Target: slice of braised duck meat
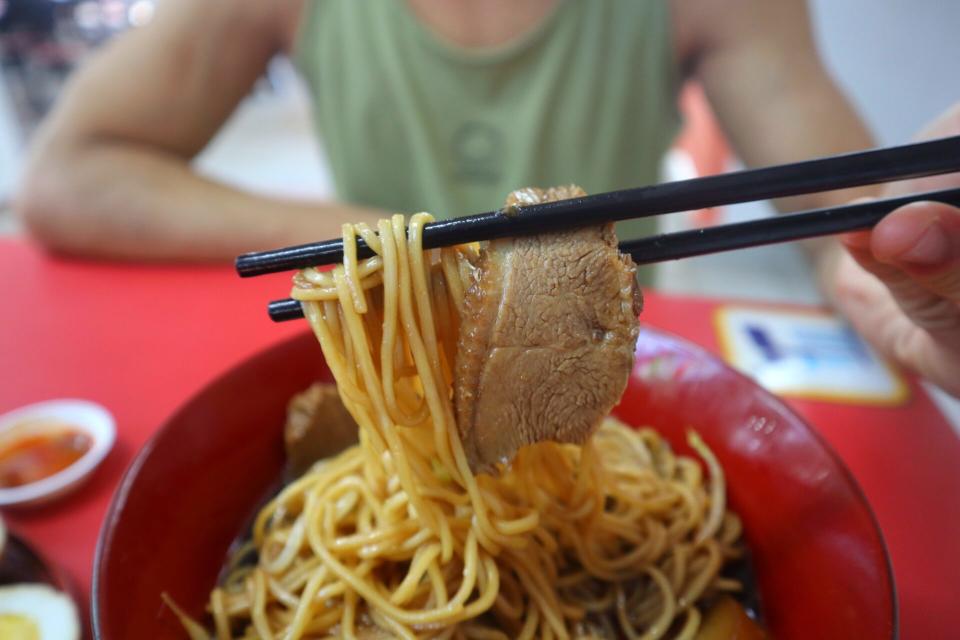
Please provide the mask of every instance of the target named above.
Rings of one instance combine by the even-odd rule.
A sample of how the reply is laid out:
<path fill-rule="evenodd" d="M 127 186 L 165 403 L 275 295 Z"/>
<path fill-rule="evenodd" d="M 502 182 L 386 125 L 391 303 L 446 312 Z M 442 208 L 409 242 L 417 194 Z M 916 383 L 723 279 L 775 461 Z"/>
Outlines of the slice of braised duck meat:
<path fill-rule="evenodd" d="M 478 472 L 492 472 L 496 464 L 509 462 L 520 447 L 545 440 L 569 443 L 583 443 L 620 398 L 625 388 L 633 361 L 642 301 L 636 281 L 636 267 L 629 256 L 620 254 L 612 223 L 558 232 L 490 241 L 482 250 L 473 281 L 467 289 L 458 342 L 455 393 L 458 428 L 472 468 Z M 586 195 L 580 188 L 572 186 L 544 190 L 529 188 L 509 194 L 507 208 Z"/>
<path fill-rule="evenodd" d="M 358 441 L 358 426 L 343 404 L 335 384 L 319 382 L 292 397 L 287 406 L 287 418 L 284 430 L 284 440 L 287 464 L 287 474 L 289 478 L 296 478 L 303 474 L 318 460 L 332 456 Z"/>

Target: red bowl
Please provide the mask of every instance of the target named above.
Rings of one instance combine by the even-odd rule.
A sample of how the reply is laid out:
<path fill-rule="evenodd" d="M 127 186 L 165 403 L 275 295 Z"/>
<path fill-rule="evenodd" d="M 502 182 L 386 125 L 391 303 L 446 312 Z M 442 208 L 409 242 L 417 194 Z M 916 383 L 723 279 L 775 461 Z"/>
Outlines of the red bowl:
<path fill-rule="evenodd" d="M 641 333 L 633 374 L 617 414 L 630 424 L 654 426 L 684 452 L 686 430 L 694 426 L 724 465 L 730 502 L 744 521 L 766 623 L 777 640 L 896 637 L 897 613 L 890 562 L 877 523 L 858 485 L 836 455 L 805 422 L 780 401 L 703 350 L 673 336 L 647 328 Z M 185 637 L 174 615 L 161 602 L 165 591 L 190 614 L 200 616 L 230 547 L 264 496 L 276 487 L 283 463 L 282 428 L 288 398 L 315 380 L 331 378 L 314 338 L 305 334 L 280 344 L 230 370 L 195 396 L 152 438 L 127 471 L 102 528 L 95 563 L 92 608 L 95 637 L 106 640 Z"/>

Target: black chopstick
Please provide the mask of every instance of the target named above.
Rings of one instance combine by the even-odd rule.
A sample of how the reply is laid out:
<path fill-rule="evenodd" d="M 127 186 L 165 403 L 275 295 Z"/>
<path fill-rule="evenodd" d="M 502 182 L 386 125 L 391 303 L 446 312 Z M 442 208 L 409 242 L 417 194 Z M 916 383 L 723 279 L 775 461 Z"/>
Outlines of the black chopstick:
<path fill-rule="evenodd" d="M 636 264 L 647 264 L 732 250 L 804 239 L 871 228 L 881 219 L 895 209 L 912 202 L 931 201 L 960 206 L 960 188 L 913 194 L 906 196 L 827 208 L 701 229 L 664 234 L 620 243 L 620 251 L 631 255 Z M 292 299 L 269 302 L 268 312 L 272 320 L 278 322 L 304 317 L 300 302 Z"/>
<path fill-rule="evenodd" d="M 620 251 L 631 255 L 636 264 L 649 264 L 745 248 L 799 240 L 872 228 L 885 216 L 900 206 L 921 201 L 931 201 L 960 206 L 960 188 L 914 194 L 896 198 L 870 201 L 858 204 L 841 206 L 686 231 L 669 233 L 624 242 L 620 244 Z"/>
<path fill-rule="evenodd" d="M 423 247 L 430 248 L 502 237 L 546 232 L 571 227 L 751 201 L 827 191 L 950 172 L 960 171 L 960 135 L 932 141 L 860 152 L 794 163 L 630 189 L 517 208 L 508 215 L 500 210 L 432 223 L 423 229 Z M 337 239 L 268 251 L 244 254 L 236 259 L 236 271 L 243 277 L 339 262 L 343 259 L 342 239 Z M 358 238 L 358 256 L 362 258 L 372 254 L 364 242 Z"/>

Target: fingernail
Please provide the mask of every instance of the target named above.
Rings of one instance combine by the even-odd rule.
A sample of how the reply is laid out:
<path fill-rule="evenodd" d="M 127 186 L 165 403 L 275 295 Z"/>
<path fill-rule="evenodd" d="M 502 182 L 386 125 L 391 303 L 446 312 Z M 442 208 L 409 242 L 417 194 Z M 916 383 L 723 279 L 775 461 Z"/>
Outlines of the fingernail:
<path fill-rule="evenodd" d="M 931 266 L 945 262 L 949 259 L 951 251 L 949 239 L 937 223 L 933 223 L 927 227 L 913 245 L 899 256 L 900 261 L 920 266 Z"/>

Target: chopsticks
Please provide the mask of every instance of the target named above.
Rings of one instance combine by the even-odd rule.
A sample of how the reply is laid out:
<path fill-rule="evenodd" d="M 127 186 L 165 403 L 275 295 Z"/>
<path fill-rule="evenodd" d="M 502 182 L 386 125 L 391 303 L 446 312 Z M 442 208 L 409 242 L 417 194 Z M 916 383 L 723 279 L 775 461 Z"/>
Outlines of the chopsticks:
<path fill-rule="evenodd" d="M 739 249 L 805 239 L 870 228 L 895 209 L 914 202 L 933 201 L 960 207 L 960 188 L 956 188 L 827 208 L 701 229 L 663 234 L 620 243 L 620 251 L 631 255 L 635 263 L 642 265 Z M 271 301 L 268 306 L 269 317 L 277 322 L 304 317 L 299 301 L 291 299 Z"/>
<path fill-rule="evenodd" d="M 423 247 L 430 248 L 503 237 L 547 232 L 565 228 L 759 200 L 841 189 L 960 170 L 960 135 L 932 141 L 860 152 L 794 163 L 592 195 L 569 200 L 519 207 L 509 212 L 500 210 L 432 223 L 423 228 Z M 343 258 L 342 239 L 333 240 L 241 255 L 236 261 L 236 271 L 243 277 L 341 262 Z M 358 258 L 370 257 L 371 252 L 362 239 L 357 239 Z"/>
<path fill-rule="evenodd" d="M 868 201 L 860 204 L 846 205 L 680 232 L 669 233 L 620 243 L 620 251 L 631 255 L 635 263 L 642 265 L 745 248 L 799 240 L 867 229 L 871 228 L 895 209 L 914 202 L 933 201 L 960 207 L 960 187 L 887 199 Z"/>
<path fill-rule="evenodd" d="M 431 248 L 511 236 L 534 234 L 574 227 L 759 200 L 793 196 L 960 171 L 960 135 L 943 139 L 667 183 L 472 215 L 428 224 L 423 229 L 423 247 Z M 631 255 L 638 265 L 870 228 L 894 209 L 912 202 L 930 200 L 960 206 L 960 189 L 951 189 L 828 208 L 710 228 L 666 234 L 621 243 L 620 250 Z M 274 250 L 244 254 L 236 259 L 236 269 L 241 278 L 343 261 L 343 240 L 337 239 Z M 303 317 L 301 305 L 293 299 L 269 302 L 268 313 L 275 322 Z M 360 237 L 356 239 L 358 259 L 373 255 Z"/>

